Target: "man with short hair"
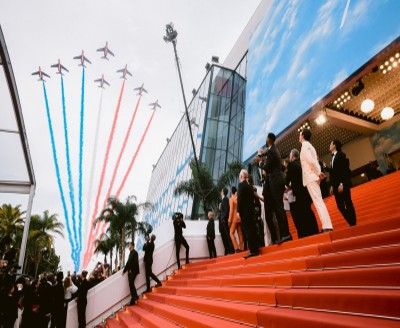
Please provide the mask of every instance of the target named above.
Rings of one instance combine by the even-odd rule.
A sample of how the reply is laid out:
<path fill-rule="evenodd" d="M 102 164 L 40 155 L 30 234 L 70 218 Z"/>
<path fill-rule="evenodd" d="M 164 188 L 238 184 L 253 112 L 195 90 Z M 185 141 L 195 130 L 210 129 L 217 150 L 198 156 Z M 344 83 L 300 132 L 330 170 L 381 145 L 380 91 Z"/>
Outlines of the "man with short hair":
<path fill-rule="evenodd" d="M 299 152 L 297 149 L 292 149 L 290 153 L 290 161 L 287 166 L 286 179 L 286 186 L 291 189 L 294 197 L 289 197 L 290 210 L 299 238 L 310 236 L 319 233 L 318 226 L 314 213 L 311 208 L 312 201 L 306 187 L 303 186 L 302 177 L 302 171 Z"/>
<path fill-rule="evenodd" d="M 248 172 L 245 170 L 241 170 L 239 177 L 240 182 L 238 186 L 237 197 L 237 209 L 238 215 L 241 221 L 244 228 L 244 233 L 246 234 L 250 250 L 248 255 L 244 256 L 245 259 L 259 255 L 259 249 L 257 231 L 256 224 L 254 220 L 254 194 L 253 189 L 251 185 L 247 183 L 246 179 L 248 176 Z"/>
<path fill-rule="evenodd" d="M 161 282 L 158 278 L 152 271 L 153 255 L 155 247 L 154 242 L 156 238 L 156 237 L 153 233 L 150 238 L 147 235 L 146 241 L 143 246 L 144 256 L 143 260 L 145 264 L 146 282 L 146 292 L 150 292 L 151 291 L 150 286 L 150 278 L 157 282 L 156 287 L 158 287 L 163 286 Z"/>
<path fill-rule="evenodd" d="M 208 222 L 206 230 L 207 243 L 209 252 L 210 258 L 216 258 L 217 256 L 215 244 L 214 242 L 215 238 L 215 229 L 214 214 L 212 210 L 208 210 Z"/>
<path fill-rule="evenodd" d="M 285 189 L 285 181 L 282 169 L 282 159 L 280 153 L 275 144 L 276 136 L 272 133 L 267 134 L 266 144 L 267 150 L 265 162 L 261 162 L 261 159 L 257 156 L 255 160 L 260 164 L 261 169 L 265 171 L 266 175 L 263 188 L 264 205 L 265 213 L 265 218 L 271 235 L 272 243 L 282 243 L 293 239 L 289 230 L 286 212 L 284 208 L 283 197 Z M 277 220 L 279 229 L 279 239 L 273 220 L 274 213 Z"/>
<path fill-rule="evenodd" d="M 89 283 L 87 279 L 88 272 L 84 269 L 81 274 L 81 280 L 79 283 L 77 294 L 77 302 L 78 318 L 79 328 L 85 328 L 86 326 L 86 315 L 87 297 L 87 293 L 90 287 Z"/>
<path fill-rule="evenodd" d="M 342 145 L 340 141 L 334 138 L 330 145 L 330 151 L 332 155 L 331 167 L 327 169 L 330 172 L 331 194 L 334 194 L 337 206 L 342 215 L 350 226 L 356 226 L 356 213 L 352 202 L 350 190 L 351 186 L 351 173 L 349 165 L 349 160 L 346 156 L 346 154 L 342 152 Z"/>
<path fill-rule="evenodd" d="M 134 305 L 139 297 L 138 296 L 137 291 L 135 285 L 135 279 L 136 277 L 139 273 L 139 265 L 138 254 L 134 248 L 134 242 L 130 242 L 129 247 L 130 253 L 127 261 L 123 270 L 124 275 L 127 271 L 128 273 L 128 279 L 131 297 L 131 299 L 129 305 Z"/>
<path fill-rule="evenodd" d="M 187 227 L 183 219 L 183 214 L 179 212 L 175 212 L 173 216 L 173 222 L 175 235 L 174 235 L 176 250 L 176 257 L 178 269 L 182 268 L 181 267 L 180 262 L 180 249 L 182 244 L 185 247 L 186 251 L 186 264 L 190 263 L 189 262 L 189 246 L 186 240 L 183 236 L 183 234 L 182 229 Z"/>
<path fill-rule="evenodd" d="M 234 250 L 230 236 L 229 228 L 228 224 L 230 212 L 231 211 L 229 203 L 229 200 L 227 196 L 228 192 L 228 190 L 225 186 L 221 191 L 221 195 L 222 199 L 220 205 L 219 228 L 220 233 L 223 243 L 225 251 L 225 255 L 234 253 Z"/>
<path fill-rule="evenodd" d="M 308 129 L 304 129 L 300 132 L 299 141 L 302 144 L 300 156 L 302 171 L 303 184 L 307 189 L 311 197 L 319 216 L 322 226 L 322 233 L 334 230 L 333 229 L 330 217 L 327 209 L 322 197 L 320 186 L 320 181 L 325 178 L 325 174 L 321 172 L 321 170 L 315 149 L 310 143 L 311 135 L 311 131 Z"/>

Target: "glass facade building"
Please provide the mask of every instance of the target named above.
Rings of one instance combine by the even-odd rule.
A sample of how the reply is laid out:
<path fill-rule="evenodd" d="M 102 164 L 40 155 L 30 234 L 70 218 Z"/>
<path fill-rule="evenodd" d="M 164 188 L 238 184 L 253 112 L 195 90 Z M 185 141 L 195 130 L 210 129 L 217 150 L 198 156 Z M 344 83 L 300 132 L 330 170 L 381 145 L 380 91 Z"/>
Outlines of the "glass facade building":
<path fill-rule="evenodd" d="M 242 149 L 246 86 L 245 73 L 246 57 L 244 57 L 237 69 L 233 71 L 216 65 L 211 66 L 188 107 L 191 124 L 197 155 L 200 161 L 206 164 L 215 180 L 223 173 L 229 163 L 236 161 L 242 161 Z M 191 179 L 190 161 L 193 157 L 193 151 L 186 116 L 183 115 L 174 132 L 153 170 L 146 200 L 153 205 L 152 209 L 144 213 L 144 220 L 156 228 L 163 222 L 171 218 L 173 213 L 177 211 L 182 212 L 186 219 L 197 219 L 202 217 L 202 213 L 198 213 L 199 206 L 192 206 L 198 202 L 186 196 L 174 196 L 174 190 L 179 182 Z"/>

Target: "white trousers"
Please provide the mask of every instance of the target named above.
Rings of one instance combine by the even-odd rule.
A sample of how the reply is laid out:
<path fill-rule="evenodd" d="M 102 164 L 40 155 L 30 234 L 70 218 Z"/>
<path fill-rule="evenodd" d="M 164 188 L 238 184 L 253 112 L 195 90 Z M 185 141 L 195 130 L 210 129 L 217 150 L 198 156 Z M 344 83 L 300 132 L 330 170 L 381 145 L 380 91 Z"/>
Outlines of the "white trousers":
<path fill-rule="evenodd" d="M 332 223 L 327 209 L 322 197 L 320 186 L 318 182 L 319 181 L 314 181 L 307 184 L 307 188 L 316 209 L 322 225 L 322 229 L 332 229 Z"/>

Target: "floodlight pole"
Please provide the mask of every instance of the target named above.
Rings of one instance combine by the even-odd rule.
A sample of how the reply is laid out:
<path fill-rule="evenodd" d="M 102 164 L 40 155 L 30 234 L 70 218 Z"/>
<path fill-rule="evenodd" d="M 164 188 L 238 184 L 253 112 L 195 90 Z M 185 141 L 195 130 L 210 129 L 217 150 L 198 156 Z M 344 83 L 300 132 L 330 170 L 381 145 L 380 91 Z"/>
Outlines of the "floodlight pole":
<path fill-rule="evenodd" d="M 174 30 L 174 28 L 173 23 L 171 23 L 166 25 L 166 36 L 164 36 L 164 41 L 167 42 L 172 42 L 174 49 L 175 58 L 178 70 L 178 71 L 183 99 L 185 108 L 185 112 L 187 120 L 194 155 L 195 162 L 198 173 L 200 172 L 199 167 L 198 159 L 196 154 L 196 150 L 191 126 L 188 110 L 182 79 L 178 56 L 176 46 L 177 41 L 176 39 L 178 34 L 176 30 Z"/>

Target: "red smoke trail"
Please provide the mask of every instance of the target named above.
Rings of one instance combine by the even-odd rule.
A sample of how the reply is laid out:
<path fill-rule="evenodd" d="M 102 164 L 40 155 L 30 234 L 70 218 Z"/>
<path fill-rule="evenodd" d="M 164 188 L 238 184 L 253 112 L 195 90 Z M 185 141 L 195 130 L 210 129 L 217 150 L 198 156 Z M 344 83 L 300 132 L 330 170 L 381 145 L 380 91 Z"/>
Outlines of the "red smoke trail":
<path fill-rule="evenodd" d="M 127 144 L 135 118 L 140 103 L 141 97 L 142 96 L 140 96 L 137 102 L 136 106 L 126 133 L 122 147 L 118 156 L 118 158 L 113 172 L 111 181 L 103 203 L 103 207 L 101 208 L 105 208 L 107 204 L 108 199 L 110 196 L 112 188 L 114 184 L 117 172 L 119 168 L 120 163 Z M 95 231 L 93 233 L 94 236 L 98 236 L 98 231 L 99 233 L 100 229 L 105 230 L 104 227 L 105 223 L 104 222 L 100 222 L 96 227 Z M 89 253 L 91 253 L 93 249 L 93 244 L 91 244 L 89 251 Z"/>
<path fill-rule="evenodd" d="M 141 138 L 138 146 L 128 168 L 115 196 L 117 198 L 118 198 L 122 190 L 131 171 L 136 159 L 142 145 L 146 136 L 155 113 L 155 111 L 154 110 L 148 122 L 143 134 Z M 101 232 L 102 233 L 104 233 L 105 229 L 105 225 Z"/>
<path fill-rule="evenodd" d="M 88 264 L 90 252 L 89 251 L 92 247 L 94 241 L 93 239 L 95 235 L 90 228 L 93 227 L 94 221 L 96 217 L 98 210 L 99 200 L 104 180 L 105 176 L 106 169 L 108 162 L 109 153 L 111 148 L 119 111 L 124 90 L 125 81 L 124 79 L 121 89 L 119 97 L 117 106 L 115 111 L 114 116 L 111 132 L 110 133 L 106 150 L 105 158 L 103 163 L 101 175 L 98 189 L 96 197 L 95 205 L 91 221 L 89 228 L 90 234 L 87 243 L 87 249 L 85 254 L 83 263 L 85 268 Z"/>

